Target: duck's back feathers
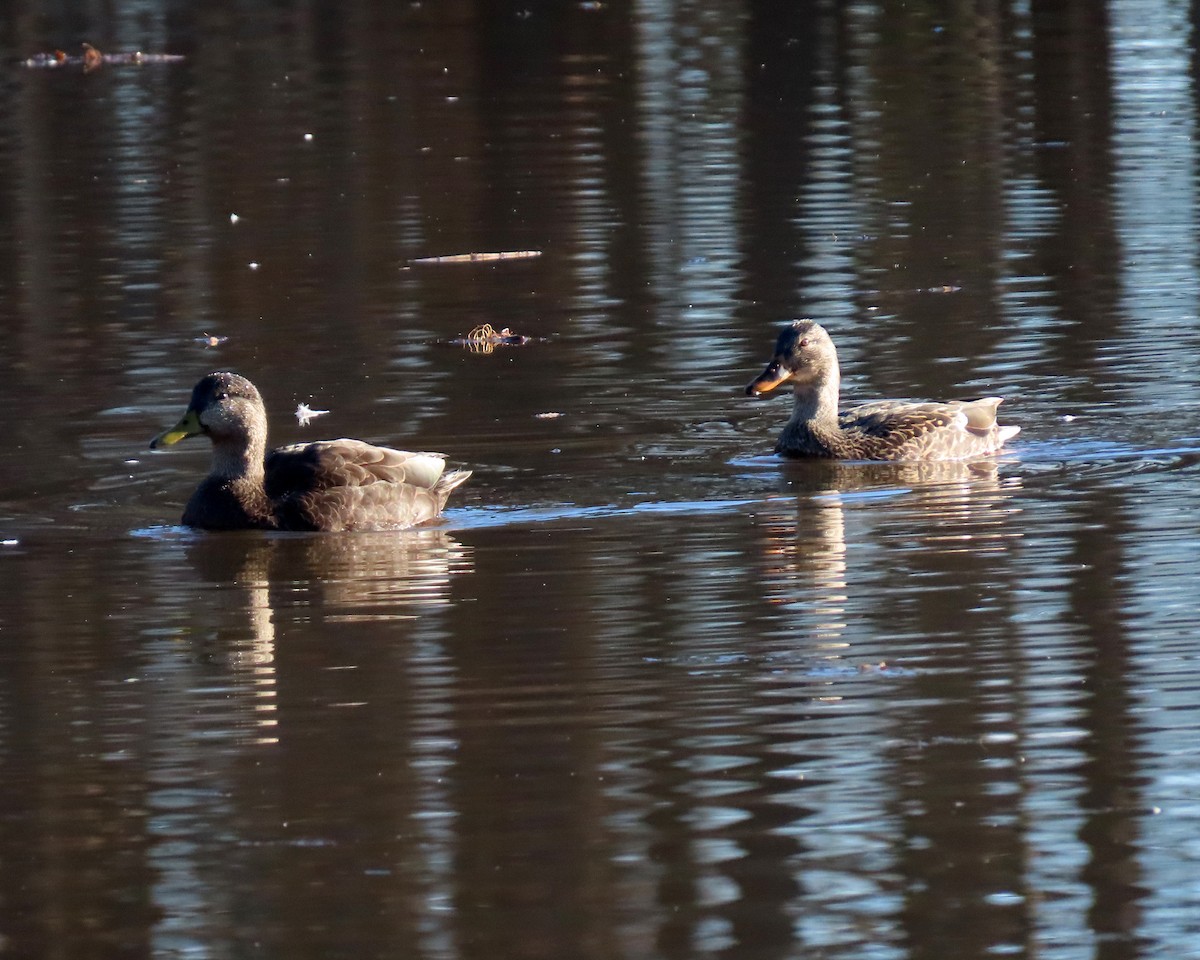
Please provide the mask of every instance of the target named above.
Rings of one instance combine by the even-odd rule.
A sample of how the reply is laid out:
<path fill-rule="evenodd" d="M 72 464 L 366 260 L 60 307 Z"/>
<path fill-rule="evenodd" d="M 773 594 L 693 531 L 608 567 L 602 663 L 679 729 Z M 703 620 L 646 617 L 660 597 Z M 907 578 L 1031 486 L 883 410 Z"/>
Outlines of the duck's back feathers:
<path fill-rule="evenodd" d="M 310 491 L 335 487 L 361 487 L 376 483 L 405 483 L 427 488 L 434 486 L 444 470 L 445 460 L 441 455 L 409 452 L 374 445 L 363 441 L 346 438 L 293 444 L 274 449 L 266 457 L 265 487 L 268 496 L 273 499 L 291 492 Z"/>
<path fill-rule="evenodd" d="M 918 460 L 956 460 L 996 453 L 1004 442 L 1019 432 L 1020 427 L 996 425 L 996 412 L 1002 398 L 991 397 L 968 401 L 924 402 L 888 400 L 872 402 L 847 409 L 840 414 L 838 420 L 841 436 L 831 455 L 844 459 Z M 780 449 L 785 453 L 804 453 L 807 451 Z"/>
<path fill-rule="evenodd" d="M 438 517 L 451 491 L 470 477 L 470 471 L 457 471 L 444 476 L 445 460 L 438 454 L 405 452 L 348 438 L 288 445 L 271 451 L 266 460 L 265 492 L 275 504 L 280 526 L 285 529 L 318 530 L 376 529 L 413 526 Z"/>

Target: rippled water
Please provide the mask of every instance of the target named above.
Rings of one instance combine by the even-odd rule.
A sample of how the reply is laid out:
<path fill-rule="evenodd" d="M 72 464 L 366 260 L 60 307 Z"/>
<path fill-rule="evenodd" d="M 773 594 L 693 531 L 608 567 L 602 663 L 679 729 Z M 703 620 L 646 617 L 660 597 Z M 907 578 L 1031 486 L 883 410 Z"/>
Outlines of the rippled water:
<path fill-rule="evenodd" d="M 537 958 L 541 957 L 1200 957 L 1200 620 L 1195 593 L 1200 488 L 1194 18 L 1185 3 L 1023 4 L 965 9 L 911 4 L 448 3 L 183 9 L 144 1 L 71 17 L 34 5 L 0 32 L 0 197 L 10 217 L 0 240 L 0 407 L 0 955 Z M 348 434 L 414 449 L 438 449 L 475 472 L 435 530 L 353 535 L 200 534 L 175 525 L 208 457 L 198 440 L 152 456 L 147 440 L 177 418 L 198 375 L 236 368 L 263 388 L 276 442 Z M 782 462 L 770 453 L 789 403 L 744 398 L 782 319 L 807 314 L 826 322 L 839 346 L 847 396 L 1000 394 L 1021 436 L 995 462 L 918 465 Z M 106 50 L 179 51 L 184 63 L 28 69 L 18 60 L 87 40 Z M 450 343 L 481 322 L 536 338 L 528 346 L 473 353 Z M 538 249 L 539 258 L 431 266 L 421 257 Z M 303 429 L 291 414 L 299 402 L 332 412 Z"/>

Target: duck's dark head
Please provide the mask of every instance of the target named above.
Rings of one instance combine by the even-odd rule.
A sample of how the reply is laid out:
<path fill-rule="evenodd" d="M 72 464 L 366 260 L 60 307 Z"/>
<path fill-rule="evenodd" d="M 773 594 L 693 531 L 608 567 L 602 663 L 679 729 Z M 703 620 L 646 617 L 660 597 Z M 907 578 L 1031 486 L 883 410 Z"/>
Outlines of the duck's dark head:
<path fill-rule="evenodd" d="M 155 437 L 151 442 L 151 450 L 176 443 L 186 438 L 203 434 L 209 436 L 216 444 L 225 441 L 242 441 L 256 434 L 265 434 L 266 423 L 263 401 L 256 387 L 245 378 L 231 372 L 215 372 L 204 377 L 194 387 L 189 405 L 183 417 L 175 426 Z"/>
<path fill-rule="evenodd" d="M 758 396 L 771 391 L 785 382 L 800 384 L 824 379 L 837 370 L 836 351 L 826 330 L 811 319 L 792 321 L 778 336 L 773 356 L 761 374 L 746 387 L 747 395 Z"/>

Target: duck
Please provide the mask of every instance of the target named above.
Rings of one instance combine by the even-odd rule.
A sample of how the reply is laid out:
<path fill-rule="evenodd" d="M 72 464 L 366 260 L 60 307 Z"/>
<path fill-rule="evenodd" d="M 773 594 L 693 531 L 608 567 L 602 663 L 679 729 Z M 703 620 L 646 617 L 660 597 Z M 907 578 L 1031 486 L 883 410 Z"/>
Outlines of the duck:
<path fill-rule="evenodd" d="M 836 349 L 828 331 L 811 319 L 800 319 L 790 322 L 777 337 L 774 353 L 762 373 L 746 387 L 746 394 L 757 398 L 788 382 L 793 386 L 794 402 L 792 413 L 777 442 L 775 452 L 784 456 L 860 460 L 901 461 L 952 461 L 995 455 L 1021 428 L 996 423 L 1000 396 L 961 401 L 923 402 L 881 399 L 839 411 L 840 371 Z"/>
<path fill-rule="evenodd" d="M 442 454 L 407 452 L 348 438 L 291 444 L 267 452 L 267 413 L 260 391 L 247 379 L 233 372 L 208 373 L 195 384 L 186 412 L 176 425 L 152 438 L 152 451 L 194 436 L 207 436 L 212 444 L 212 469 L 188 500 L 182 518 L 183 525 L 208 530 L 241 530 L 328 531 L 405 529 L 438 520 L 450 494 L 471 476 L 469 469 L 445 472 L 446 460 Z"/>

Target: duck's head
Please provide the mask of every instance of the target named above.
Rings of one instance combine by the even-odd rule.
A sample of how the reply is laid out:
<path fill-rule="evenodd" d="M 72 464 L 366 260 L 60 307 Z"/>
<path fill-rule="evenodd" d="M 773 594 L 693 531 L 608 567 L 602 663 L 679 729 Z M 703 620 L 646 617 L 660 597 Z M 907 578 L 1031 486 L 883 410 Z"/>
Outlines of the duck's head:
<path fill-rule="evenodd" d="M 797 385 L 820 381 L 837 372 L 838 366 L 835 348 L 826 330 L 814 321 L 804 319 L 794 321 L 784 328 L 777 339 L 773 356 L 761 374 L 746 387 L 746 394 L 750 396 L 762 395 L 789 381 Z"/>
<path fill-rule="evenodd" d="M 209 436 L 216 443 L 227 441 L 243 442 L 257 434 L 265 435 L 266 422 L 263 402 L 260 394 L 252 383 L 239 375 L 227 372 L 215 372 L 204 377 L 194 387 L 189 405 L 183 417 L 175 426 L 155 437 L 150 444 L 151 449 L 174 444 L 186 438 L 203 434 Z"/>

